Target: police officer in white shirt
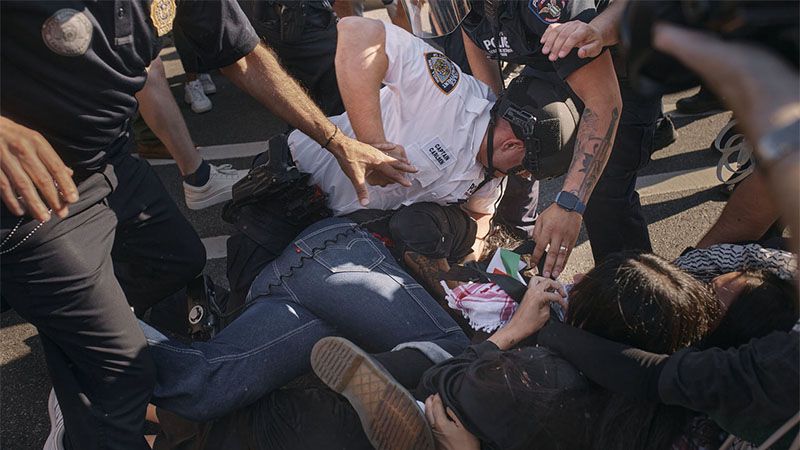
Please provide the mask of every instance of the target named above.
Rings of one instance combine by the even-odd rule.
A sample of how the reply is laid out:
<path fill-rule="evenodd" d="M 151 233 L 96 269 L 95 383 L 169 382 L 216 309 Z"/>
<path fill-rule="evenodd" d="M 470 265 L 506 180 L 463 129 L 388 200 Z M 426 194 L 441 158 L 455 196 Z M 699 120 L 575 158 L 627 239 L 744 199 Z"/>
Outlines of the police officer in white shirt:
<path fill-rule="evenodd" d="M 525 173 L 526 142 L 518 136 L 504 114 L 497 114 L 494 126 L 490 126 L 495 97 L 488 86 L 466 74 L 443 54 L 420 39 L 396 26 L 372 19 L 350 17 L 340 20 L 336 62 L 337 77 L 347 113 L 331 118 L 341 132 L 408 160 L 419 171 L 406 175 L 412 182 L 410 187 L 369 185 L 369 208 L 389 210 L 420 202 L 431 202 L 442 204 L 463 203 L 463 208 L 479 223 L 478 236 L 484 235 L 496 201 L 504 175 Z M 328 205 L 335 215 L 345 215 L 362 208 L 351 185 L 340 169 L 335 158 L 302 132 L 294 131 L 288 139 L 292 156 L 299 170 L 311 174 L 311 183 L 319 185 L 328 196 Z M 563 147 L 573 134 L 577 113 L 571 108 L 560 131 L 565 136 L 552 146 Z M 572 155 L 567 154 L 562 165 L 565 172 Z"/>
<path fill-rule="evenodd" d="M 270 150 L 256 161 L 257 166 L 282 153 L 285 142 L 299 171 L 309 174 L 308 184 L 319 186 L 327 196 L 327 206 L 335 216 L 346 216 L 391 240 L 395 257 L 406 259 L 406 250 L 436 261 L 439 269 L 446 270 L 445 261 L 456 261 L 472 252 L 481 254 L 482 238 L 487 232 L 505 174 L 526 174 L 529 168 L 534 176 L 545 178 L 564 174 L 570 164 L 578 114 L 567 92 L 556 92 L 551 85 L 518 76 L 497 103 L 488 86 L 465 74 L 441 52 L 396 26 L 369 19 L 347 18 L 340 20 L 336 65 L 338 82 L 348 113 L 330 118 L 342 135 L 354 136 L 408 162 L 418 170 L 407 175 L 408 187 L 381 186 L 372 182 L 368 187 L 369 206 L 360 203 L 353 188 L 336 162 L 321 145 L 299 131 L 270 141 Z M 228 241 L 228 277 L 231 288 L 231 305 L 242 303 L 255 277 L 264 265 L 278 256 L 304 226 L 298 223 L 296 214 L 284 217 L 289 208 L 284 197 L 243 198 L 238 206 L 227 208 L 229 221 L 238 227 Z M 312 207 L 302 190 L 293 193 L 290 200 Z M 252 192 L 266 192 L 271 190 L 258 188 Z"/>

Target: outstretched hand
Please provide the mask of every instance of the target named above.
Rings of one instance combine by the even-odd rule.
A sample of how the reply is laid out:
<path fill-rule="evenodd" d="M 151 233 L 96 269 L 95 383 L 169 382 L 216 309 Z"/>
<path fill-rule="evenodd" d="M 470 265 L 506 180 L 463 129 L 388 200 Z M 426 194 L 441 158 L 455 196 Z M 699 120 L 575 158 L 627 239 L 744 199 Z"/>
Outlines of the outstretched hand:
<path fill-rule="evenodd" d="M 19 216 L 28 214 L 38 221 L 48 221 L 51 216 L 48 208 L 59 217 L 64 218 L 68 213 L 68 204 L 78 201 L 78 191 L 72 179 L 73 171 L 67 167 L 49 143 L 37 132 L 16 123 L 4 117 L 0 117 L 0 183 L 0 196 L 3 202 L 12 213 Z"/>
<path fill-rule="evenodd" d="M 407 173 L 414 173 L 418 170 L 407 162 L 404 150 L 400 153 L 394 150 L 396 155 L 402 155 L 403 159 L 398 158 L 371 145 L 363 143 L 343 135 L 337 142 L 336 148 L 332 151 L 343 171 L 351 181 L 362 206 L 367 206 L 369 203 L 367 185 L 367 178 L 368 174 L 370 184 L 382 185 L 397 183 L 407 187 L 411 185 L 410 181 L 403 175 Z"/>
<path fill-rule="evenodd" d="M 548 26 L 540 41 L 542 45 L 542 53 L 548 56 L 549 61 L 556 61 L 557 59 L 564 58 L 570 53 L 573 48 L 578 48 L 578 57 L 583 58 L 591 58 L 596 57 L 603 51 L 603 41 L 602 35 L 598 29 L 590 24 L 575 20 L 564 23 L 555 23 Z"/>

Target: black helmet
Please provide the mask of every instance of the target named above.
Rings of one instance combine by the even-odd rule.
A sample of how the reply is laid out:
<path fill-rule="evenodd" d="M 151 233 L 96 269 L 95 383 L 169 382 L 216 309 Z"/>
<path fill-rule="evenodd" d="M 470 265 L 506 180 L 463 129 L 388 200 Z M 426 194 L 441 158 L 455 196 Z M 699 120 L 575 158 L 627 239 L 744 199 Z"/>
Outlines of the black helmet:
<path fill-rule="evenodd" d="M 512 81 L 493 107 L 492 116 L 494 120 L 501 118 L 509 122 L 516 137 L 524 141 L 526 151 L 522 166 L 536 179 L 547 179 L 560 176 L 567 172 L 572 159 L 574 142 L 579 116 L 577 109 L 568 92 L 563 88 L 553 83 L 534 77 L 520 75 Z"/>

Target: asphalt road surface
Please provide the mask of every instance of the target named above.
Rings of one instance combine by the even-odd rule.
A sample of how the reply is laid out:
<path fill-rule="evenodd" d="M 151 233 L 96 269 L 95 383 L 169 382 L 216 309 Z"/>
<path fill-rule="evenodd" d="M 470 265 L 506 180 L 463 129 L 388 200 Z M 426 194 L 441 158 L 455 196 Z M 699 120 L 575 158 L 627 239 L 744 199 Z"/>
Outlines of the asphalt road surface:
<path fill-rule="evenodd" d="M 673 259 L 685 248 L 694 244 L 715 220 L 725 203 L 714 172 L 720 154 L 707 150 L 718 132 L 728 121 L 730 113 L 721 112 L 703 116 L 681 116 L 674 113 L 674 102 L 688 93 L 682 93 L 664 98 L 664 111 L 672 115 L 679 132 L 678 141 L 654 154 L 652 161 L 642 173 L 639 185 L 655 253 Z M 49 430 L 46 405 L 50 382 L 36 330 L 13 312 L 2 315 L 0 334 L 0 447 L 7 450 L 41 448 Z M 162 53 L 173 90 L 195 141 L 214 164 L 228 163 L 239 169 L 248 168 L 252 157 L 263 149 L 263 142 L 273 135 L 284 130 L 286 126 L 217 73 L 212 74 L 219 91 L 211 97 L 214 109 L 202 115 L 195 114 L 183 103 L 182 70 L 173 49 L 168 48 Z M 207 246 L 209 257 L 205 271 L 219 284 L 226 285 L 224 243 L 231 230 L 220 218 L 221 205 L 198 211 L 191 211 L 185 208 L 180 177 L 175 165 L 165 161 L 158 161 L 155 169 L 182 211 L 195 227 Z M 572 274 L 585 271 L 592 266 L 590 247 L 583 232 L 562 279 L 571 279 Z M 560 179 L 543 183 L 539 209 L 549 205 L 560 188 Z"/>

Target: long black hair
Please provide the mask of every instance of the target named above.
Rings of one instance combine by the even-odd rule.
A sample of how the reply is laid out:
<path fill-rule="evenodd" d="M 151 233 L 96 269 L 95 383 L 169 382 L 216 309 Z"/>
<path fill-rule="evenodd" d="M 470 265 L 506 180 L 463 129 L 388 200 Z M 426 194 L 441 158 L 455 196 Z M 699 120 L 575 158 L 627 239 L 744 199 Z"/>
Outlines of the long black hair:
<path fill-rule="evenodd" d="M 520 408 L 520 414 L 536 417 L 531 430 L 518 430 L 528 434 L 526 442 L 519 448 L 544 449 L 669 449 L 686 427 L 690 413 L 685 409 L 632 399 L 610 393 L 583 378 L 582 382 L 564 381 L 570 377 L 557 356 L 540 352 L 521 351 L 500 353 L 493 359 L 483 361 L 469 376 L 486 384 L 487 389 L 510 393 Z M 602 337 L 656 353 L 671 353 L 694 343 L 702 338 L 716 321 L 720 311 L 719 305 L 708 287 L 665 260 L 652 254 L 619 253 L 610 256 L 584 276 L 571 290 L 566 322 Z M 530 374 L 533 357 L 540 359 L 537 363 L 546 374 Z M 558 371 L 561 380 L 552 380 L 553 369 Z"/>

